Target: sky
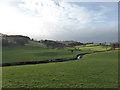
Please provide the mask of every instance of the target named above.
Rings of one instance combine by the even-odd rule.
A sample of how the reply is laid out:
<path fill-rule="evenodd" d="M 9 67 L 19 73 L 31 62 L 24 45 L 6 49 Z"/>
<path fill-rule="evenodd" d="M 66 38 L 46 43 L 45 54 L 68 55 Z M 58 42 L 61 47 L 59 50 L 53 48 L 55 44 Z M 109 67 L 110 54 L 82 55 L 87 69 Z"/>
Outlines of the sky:
<path fill-rule="evenodd" d="M 83 42 L 117 42 L 118 40 L 118 3 L 116 2 L 77 2 L 69 1 L 71 2 L 66 2 L 62 0 L 0 0 L 0 33 L 11 35 L 23 35 L 31 37 L 29 38 L 33 38 L 36 40 L 46 39 L 55 40 L 71 40 Z"/>

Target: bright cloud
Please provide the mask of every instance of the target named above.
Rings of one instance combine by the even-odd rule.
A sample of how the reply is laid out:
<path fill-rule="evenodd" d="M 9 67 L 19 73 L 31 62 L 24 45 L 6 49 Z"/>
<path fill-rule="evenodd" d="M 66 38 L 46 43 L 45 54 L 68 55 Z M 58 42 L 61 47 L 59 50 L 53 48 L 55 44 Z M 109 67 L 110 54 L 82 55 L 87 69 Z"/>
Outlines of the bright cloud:
<path fill-rule="evenodd" d="M 0 28 L 2 33 L 13 34 L 18 34 L 27 35 L 33 38 L 38 39 L 46 39 L 65 40 L 75 40 L 86 41 L 90 39 L 91 41 L 95 39 L 96 35 L 100 33 L 98 32 L 103 32 L 104 30 L 103 28 L 110 32 L 111 28 L 110 30 L 108 26 L 105 26 L 105 24 L 108 25 L 112 22 L 107 22 L 107 18 L 106 13 L 110 11 L 109 7 L 103 6 L 101 5 L 98 10 L 93 10 L 88 8 L 84 6 L 78 5 L 73 3 L 65 2 L 61 0 L 18 0 L 16 5 L 9 5 L 5 3 L 7 2 L 1 2 L 0 7 L 0 13 L 1 11 L 0 18 L 0 24 L 2 25 Z M 111 27 L 115 27 L 116 24 L 112 24 Z M 101 25 L 103 27 L 101 31 L 100 29 Z M 15 1 L 16 0 L 12 0 L 13 4 Z M 11 3 L 7 0 L 5 0 L 9 3 Z M 114 31 L 117 32 L 117 31 L 118 30 Z M 108 33 L 104 34 L 107 35 L 107 34 Z"/>
<path fill-rule="evenodd" d="M 56 22 L 65 21 L 65 20 L 69 21 L 73 20 L 71 21 L 76 22 L 82 24 L 93 22 L 97 21 L 98 20 L 102 20 L 100 19 L 104 18 L 103 12 L 104 10 L 100 12 L 101 11 L 96 11 L 88 10 L 87 8 L 73 4 L 68 3 L 61 1 L 54 2 L 56 1 L 54 0 L 22 0 L 23 3 L 18 5 L 20 6 L 20 7 L 26 11 L 31 12 L 36 14 L 33 16 L 36 16 L 40 18 L 44 19 L 44 21 L 52 22 Z"/>

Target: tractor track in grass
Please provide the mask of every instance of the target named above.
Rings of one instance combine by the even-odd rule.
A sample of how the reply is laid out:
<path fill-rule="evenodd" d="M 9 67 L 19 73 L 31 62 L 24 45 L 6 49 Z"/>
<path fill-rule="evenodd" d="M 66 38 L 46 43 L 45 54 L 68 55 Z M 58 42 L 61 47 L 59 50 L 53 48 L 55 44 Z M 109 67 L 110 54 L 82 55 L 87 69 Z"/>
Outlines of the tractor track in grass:
<path fill-rule="evenodd" d="M 68 61 L 77 60 L 81 59 L 84 55 L 89 54 L 100 52 L 111 51 L 111 49 L 107 50 L 99 51 L 95 51 L 91 53 L 84 53 L 76 55 L 76 57 L 75 58 L 63 59 L 58 59 L 50 60 L 36 61 L 30 61 L 22 62 L 18 62 L 6 63 L 0 64 L 0 67 L 11 66 L 25 65 L 35 64 L 39 64 L 50 63 L 59 62 L 63 62 Z"/>

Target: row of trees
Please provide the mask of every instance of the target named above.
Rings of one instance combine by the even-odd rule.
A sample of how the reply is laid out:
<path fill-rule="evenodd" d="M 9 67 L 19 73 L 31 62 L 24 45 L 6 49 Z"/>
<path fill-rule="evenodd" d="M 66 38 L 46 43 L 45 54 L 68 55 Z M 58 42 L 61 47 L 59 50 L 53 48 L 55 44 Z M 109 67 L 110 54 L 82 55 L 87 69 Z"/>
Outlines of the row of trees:
<path fill-rule="evenodd" d="M 18 35 L 2 35 L 2 46 L 14 46 L 23 45 L 29 42 L 27 41 L 31 39 L 30 38 L 26 36 Z"/>
<path fill-rule="evenodd" d="M 0 35 L 2 38 L 2 46 L 14 46 L 25 45 L 27 43 L 29 43 L 27 42 L 31 39 L 27 36 L 17 35 L 8 35 L 0 34 Z M 64 43 L 63 43 L 59 41 L 46 40 L 42 40 L 37 42 L 44 43 L 47 47 L 48 49 L 49 47 L 56 48 L 62 48 L 66 46 L 72 47 L 77 45 L 81 45 L 92 44 L 94 43 L 84 43 L 72 41 L 66 41 L 68 42 L 67 45 L 65 40 Z M 111 48 L 120 48 L 120 42 L 118 42 L 109 44 L 103 43 L 99 43 L 99 45 L 107 47 L 111 46 Z M 34 39 L 33 41 L 35 41 Z"/>
<path fill-rule="evenodd" d="M 48 49 L 49 47 L 56 48 L 61 48 L 65 47 L 65 44 L 60 43 L 56 41 L 48 40 L 41 40 L 41 42 L 45 44 L 47 47 Z"/>
<path fill-rule="evenodd" d="M 115 42 L 117 43 L 112 43 L 110 44 L 112 48 L 120 48 L 120 42 Z"/>
<path fill-rule="evenodd" d="M 99 45 L 100 45 L 107 48 L 107 47 L 111 47 L 111 49 L 120 48 L 120 42 L 115 42 L 117 43 L 112 43 L 108 44 L 104 43 L 99 43 Z"/>
<path fill-rule="evenodd" d="M 68 46 L 66 47 L 71 47 L 79 45 L 84 45 L 84 43 L 78 42 L 74 42 L 66 44 L 63 43 L 58 41 L 46 40 L 41 40 L 40 42 L 44 43 L 47 47 L 48 49 L 49 47 L 56 48 L 62 48 Z"/>
<path fill-rule="evenodd" d="M 73 43 L 69 43 L 68 45 L 72 47 L 75 46 L 80 45 L 84 45 L 84 43 L 79 42 L 75 42 Z"/>

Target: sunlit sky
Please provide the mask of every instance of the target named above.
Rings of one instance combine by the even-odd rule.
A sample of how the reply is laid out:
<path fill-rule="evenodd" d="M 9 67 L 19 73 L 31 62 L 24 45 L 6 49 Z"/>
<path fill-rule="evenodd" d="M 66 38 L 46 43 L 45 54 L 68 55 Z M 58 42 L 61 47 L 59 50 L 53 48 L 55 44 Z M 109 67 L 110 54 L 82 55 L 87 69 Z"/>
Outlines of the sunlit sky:
<path fill-rule="evenodd" d="M 28 36 L 37 40 L 45 39 L 60 40 L 72 40 L 84 42 L 114 42 L 118 41 L 118 3 L 116 2 L 65 2 L 62 0 L 0 0 L 0 33 L 11 35 L 24 35 Z"/>

